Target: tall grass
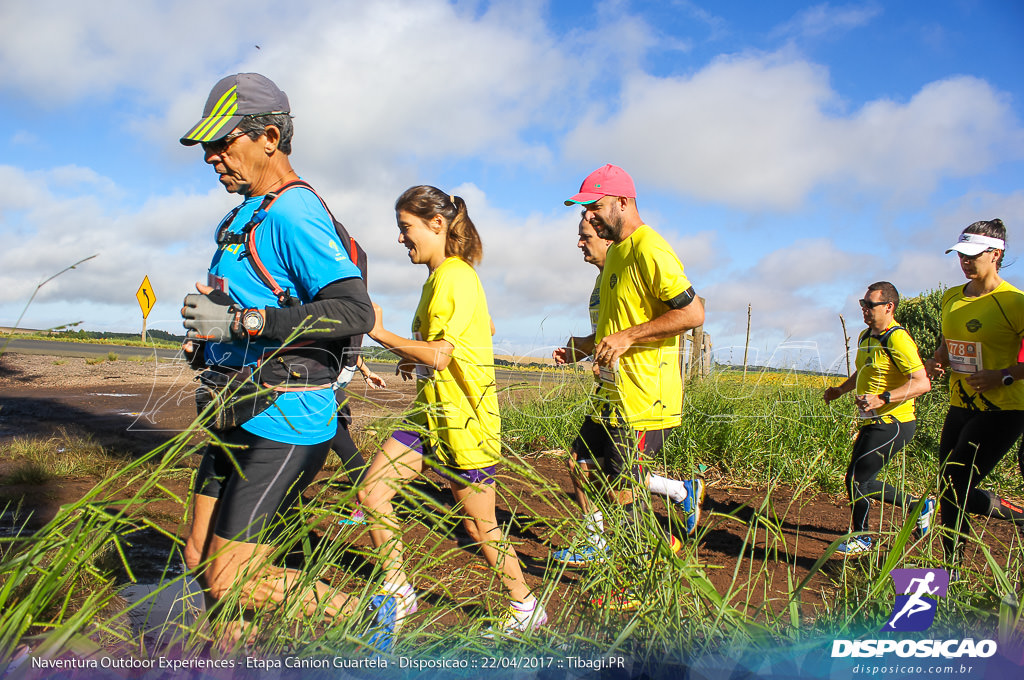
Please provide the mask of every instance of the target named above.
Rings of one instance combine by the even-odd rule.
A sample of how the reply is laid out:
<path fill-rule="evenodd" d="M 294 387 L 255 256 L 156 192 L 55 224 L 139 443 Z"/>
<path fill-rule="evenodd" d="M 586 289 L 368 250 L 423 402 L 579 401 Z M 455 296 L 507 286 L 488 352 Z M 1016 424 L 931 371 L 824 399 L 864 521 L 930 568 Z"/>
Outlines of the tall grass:
<path fill-rule="evenodd" d="M 881 529 L 888 550 L 854 563 L 830 559 L 840 536 L 810 570 L 800 567 L 787 545 L 780 516 L 769 499 L 785 496 L 795 505 L 804 492 L 840 493 L 851 442 L 850 404 L 823 405 L 820 386 L 743 383 L 725 377 L 688 384 L 683 421 L 655 465 L 681 477 L 705 468 L 713 478 L 763 490 L 749 521 L 734 515 L 712 515 L 676 557 L 668 553 L 664 530 L 678 532 L 678 517 L 655 515 L 649 502 L 628 522 L 608 506 L 610 560 L 573 573 L 550 561 L 530 565 L 535 593 L 549 606 L 550 624 L 537 634 L 485 642 L 480 634 L 505 607 L 498 575 L 485 568 L 480 557 L 463 566 L 462 552 L 475 550 L 459 529 L 461 514 L 429 480 L 402 489 L 396 501 L 404 527 L 419 526 L 421 537 L 407 544 L 406 567 L 424 598 L 424 613 L 411 619 L 392 652 L 408 656 L 509 655 L 628 654 L 641 666 L 696 658 L 705 653 L 770 655 L 785 645 L 809 645 L 820 636 L 874 626 L 891 611 L 892 588 L 888 573 L 897 566 L 944 565 L 937 539 L 912 543 L 913 512 Z M 129 631 L 111 578 L 110 557 L 132 576 L 125 544 L 140 526 L 159 531 L 177 547 L 168 557 L 161 588 L 182 589 L 186 576 L 177 574 L 181 539 L 156 525 L 144 511 L 157 498 L 187 504 L 162 483 L 182 470 L 200 447 L 193 435 L 204 432 L 205 418 L 139 459 L 124 462 L 81 499 L 62 508 L 55 519 L 33 535 L 0 540 L 0 670 L 20 644 L 30 643 L 35 655 L 118 653 L 146 657 L 172 647 L 187 655 L 216 654 L 227 633 L 244 622 L 249 631 L 236 642 L 256 654 L 370 654 L 362 636 L 370 620 L 365 608 L 382 578 L 375 555 L 366 546 L 365 527 L 340 530 L 334 520 L 349 510 L 355 494 L 333 476 L 315 487 L 295 513 L 282 523 L 273 561 L 303 566 L 291 593 L 307 592 L 318 578 L 358 599 L 357 614 L 345 618 L 303 611 L 299 596 L 252 612 L 239 588 L 195 621 L 183 619 L 159 640 L 140 639 Z M 553 548 L 569 545 L 582 529 L 578 510 L 562 488 L 536 471 L 536 457 L 568 450 L 586 411 L 590 381 L 583 373 L 567 371 L 535 388 L 519 387 L 502 393 L 506 464 L 498 501 L 513 514 L 504 528 L 514 541 L 539 541 Z M 993 537 L 982 528 L 969 540 L 984 550 L 986 574 L 972 572 L 952 589 L 939 624 L 953 631 L 981 623 L 1008 640 L 1021 631 L 1019 546 L 1011 545 L 1004 563 L 985 552 Z M 904 456 L 889 465 L 892 480 L 918 495 L 935 489 L 934 440 L 943 410 L 941 394 L 921 399 L 919 435 Z M 739 558 L 725 588 L 716 588 L 700 558 L 701 543 L 712 525 L 740 526 L 743 556 L 756 546 L 770 556 L 760 565 Z M 590 599 L 613 597 L 625 587 L 641 595 L 639 609 L 625 614 L 589 606 Z M 825 607 L 811 611 L 801 600 L 811 581 L 823 575 L 830 585 Z M 786 585 L 782 602 L 753 595 L 776 592 L 767 563 L 782 565 Z M 1010 483 L 1008 462 L 991 479 L 996 487 Z M 389 423 L 381 422 L 374 429 L 385 433 Z"/>

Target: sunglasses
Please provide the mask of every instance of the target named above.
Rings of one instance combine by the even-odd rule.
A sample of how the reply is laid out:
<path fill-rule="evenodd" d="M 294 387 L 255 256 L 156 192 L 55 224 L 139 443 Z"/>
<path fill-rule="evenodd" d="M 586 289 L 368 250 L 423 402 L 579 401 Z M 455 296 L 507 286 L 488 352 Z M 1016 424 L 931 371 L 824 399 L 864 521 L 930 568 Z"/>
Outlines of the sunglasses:
<path fill-rule="evenodd" d="M 248 134 L 248 132 L 241 131 L 237 131 L 224 136 L 217 140 L 209 142 L 202 142 L 201 147 L 205 153 L 219 154 L 223 153 L 234 140 L 240 137 Z"/>
<path fill-rule="evenodd" d="M 960 259 L 965 260 L 972 261 L 977 259 L 982 255 L 993 251 L 995 249 L 989 248 L 975 255 L 967 255 L 961 252 L 957 253 Z"/>
<path fill-rule="evenodd" d="M 860 306 L 864 309 L 872 309 L 879 306 L 884 305 L 889 303 L 885 301 L 880 301 L 872 302 L 865 299 L 860 299 L 859 302 Z"/>

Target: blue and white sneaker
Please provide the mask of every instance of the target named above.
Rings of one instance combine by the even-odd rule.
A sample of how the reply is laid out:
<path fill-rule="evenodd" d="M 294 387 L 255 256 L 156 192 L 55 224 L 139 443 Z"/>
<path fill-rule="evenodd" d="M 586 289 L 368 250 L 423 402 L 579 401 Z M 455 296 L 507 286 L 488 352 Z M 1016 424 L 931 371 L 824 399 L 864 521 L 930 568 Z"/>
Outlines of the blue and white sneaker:
<path fill-rule="evenodd" d="M 872 543 L 870 538 L 866 537 L 852 537 L 837 547 L 837 553 L 843 556 L 862 555 L 871 552 Z"/>
<path fill-rule="evenodd" d="M 922 510 L 916 522 L 916 533 L 918 539 L 923 538 L 928 534 L 934 515 L 936 504 L 934 500 L 929 498 L 925 500 Z"/>
<path fill-rule="evenodd" d="M 368 608 L 374 615 L 374 620 L 363 636 L 369 646 L 373 647 L 382 652 L 388 652 L 393 645 L 399 622 L 398 613 L 398 598 L 392 595 L 374 595 Z"/>
<path fill-rule="evenodd" d="M 552 555 L 552 560 L 573 567 L 577 567 L 586 566 L 593 563 L 602 562 L 607 559 L 607 552 L 606 548 L 592 545 L 586 545 L 576 548 L 568 548 L 555 551 Z"/>
<path fill-rule="evenodd" d="M 701 506 L 703 502 L 705 494 L 705 485 L 703 480 L 699 478 L 681 481 L 686 489 L 687 495 L 684 500 L 674 504 L 683 510 L 685 530 L 687 536 L 693 535 L 696 530 L 699 523 L 701 512 Z"/>

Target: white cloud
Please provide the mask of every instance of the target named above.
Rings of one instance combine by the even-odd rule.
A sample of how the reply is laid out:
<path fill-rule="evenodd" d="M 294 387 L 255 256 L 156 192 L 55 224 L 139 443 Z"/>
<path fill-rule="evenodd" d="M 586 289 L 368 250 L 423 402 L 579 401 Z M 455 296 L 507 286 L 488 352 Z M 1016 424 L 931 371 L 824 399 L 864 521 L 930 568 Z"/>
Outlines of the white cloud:
<path fill-rule="evenodd" d="M 191 288 L 194 281 L 204 279 L 207 259 L 212 251 L 211 237 L 216 220 L 233 201 L 217 188 L 204 196 L 174 194 L 145 201 L 137 210 L 129 211 L 106 200 L 107 196 L 122 194 L 112 180 L 82 167 L 62 167 L 49 172 L 28 173 L 0 165 L 0 214 L 9 233 L 16 234 L 0 254 L 0 301 L 10 310 L 27 300 L 40 282 L 91 254 L 98 257 L 48 283 L 40 291 L 33 306 L 59 303 L 66 313 L 70 306 L 86 303 L 133 306 L 135 290 L 148 273 L 157 295 L 156 317 L 176 317 L 181 297 Z"/>
<path fill-rule="evenodd" d="M 244 8 L 199 0 L 181 0 L 170 4 L 153 0 L 109 0 L 100 6 L 56 0 L 0 3 L 0 85 L 13 88 L 45 104 L 57 106 L 81 97 L 95 98 L 124 87 L 160 98 L 182 86 L 188 74 L 207 72 L 211 65 L 237 59 L 240 46 L 249 42 L 244 36 L 270 33 L 279 20 L 287 19 L 287 10 L 264 0 L 252 0 Z"/>
<path fill-rule="evenodd" d="M 790 21 L 781 26 L 772 33 L 776 35 L 791 35 L 803 38 L 814 38 L 838 33 L 865 26 L 882 13 L 882 8 L 874 3 L 852 6 L 833 7 L 827 2 L 801 11 Z"/>
<path fill-rule="evenodd" d="M 845 192 L 869 192 L 883 196 L 923 196 L 943 178 L 964 176 L 990 169 L 997 161 L 1024 158 L 1024 132 L 1010 105 L 1009 97 L 979 78 L 955 77 L 926 85 L 906 103 L 874 100 L 849 116 L 835 113 L 841 99 L 829 86 L 827 69 L 783 53 L 768 55 L 743 55 L 720 58 L 692 76 L 659 78 L 639 73 L 625 85 L 621 109 L 604 119 L 595 109 L 567 138 L 566 153 L 589 163 L 613 161 L 629 169 L 640 184 L 747 209 L 795 210 L 818 187 L 828 185 Z"/>

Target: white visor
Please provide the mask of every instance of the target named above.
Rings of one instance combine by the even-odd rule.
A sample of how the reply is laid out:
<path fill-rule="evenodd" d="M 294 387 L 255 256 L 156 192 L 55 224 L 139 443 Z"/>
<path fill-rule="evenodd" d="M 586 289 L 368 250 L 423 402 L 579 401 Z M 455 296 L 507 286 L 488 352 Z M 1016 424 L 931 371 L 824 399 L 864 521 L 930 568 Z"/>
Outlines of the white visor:
<path fill-rule="evenodd" d="M 947 254 L 954 251 L 961 253 L 969 257 L 975 256 L 989 249 L 994 249 L 1005 250 L 1005 244 L 1003 240 L 982 235 L 967 233 L 962 233 L 959 238 L 958 243 L 945 251 Z"/>

